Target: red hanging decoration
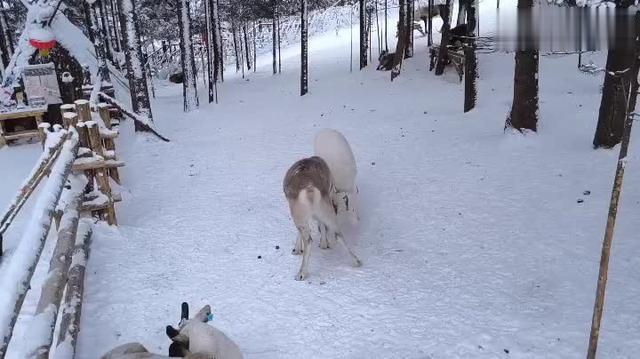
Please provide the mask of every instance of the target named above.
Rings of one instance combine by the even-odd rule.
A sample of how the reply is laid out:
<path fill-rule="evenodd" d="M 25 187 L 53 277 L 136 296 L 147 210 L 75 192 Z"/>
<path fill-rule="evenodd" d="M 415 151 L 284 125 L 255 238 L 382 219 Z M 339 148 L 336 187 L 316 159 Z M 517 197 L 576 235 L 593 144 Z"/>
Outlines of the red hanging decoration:
<path fill-rule="evenodd" d="M 39 51 L 40 56 L 45 57 L 49 56 L 50 52 L 56 44 L 55 38 L 49 29 L 45 28 L 37 28 L 30 31 L 30 36 L 29 43 Z"/>

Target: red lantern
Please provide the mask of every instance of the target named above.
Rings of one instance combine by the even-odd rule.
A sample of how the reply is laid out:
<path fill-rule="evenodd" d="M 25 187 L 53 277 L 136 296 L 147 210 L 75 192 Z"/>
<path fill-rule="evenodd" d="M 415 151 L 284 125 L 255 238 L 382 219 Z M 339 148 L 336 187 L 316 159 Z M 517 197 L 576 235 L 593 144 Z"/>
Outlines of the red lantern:
<path fill-rule="evenodd" d="M 52 49 L 56 45 L 56 41 L 54 36 L 52 32 L 47 28 L 35 28 L 30 31 L 30 36 L 29 43 L 39 51 L 40 56 L 47 57 Z"/>

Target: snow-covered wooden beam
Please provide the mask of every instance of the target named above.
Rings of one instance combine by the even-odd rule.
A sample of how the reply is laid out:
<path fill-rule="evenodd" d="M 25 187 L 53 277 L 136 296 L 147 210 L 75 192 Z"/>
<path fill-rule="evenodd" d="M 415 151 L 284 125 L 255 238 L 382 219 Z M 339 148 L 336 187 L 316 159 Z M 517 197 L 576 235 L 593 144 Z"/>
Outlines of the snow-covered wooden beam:
<path fill-rule="evenodd" d="M 47 137 L 43 152 L 30 173 L 0 218 L 0 257 L 2 254 L 2 242 L 1 238 L 30 196 L 41 181 L 47 174 L 49 169 L 55 161 L 60 152 L 60 150 L 65 139 L 65 133 L 50 133 Z"/>
<path fill-rule="evenodd" d="M 30 340 L 26 341 L 23 352 L 28 358 L 47 359 L 49 355 L 58 313 L 63 294 L 63 290 L 67 282 L 68 271 L 71 263 L 71 258 L 76 240 L 84 189 L 87 183 L 86 176 L 77 175 L 70 177 L 70 188 L 63 192 L 61 201 L 66 203 L 58 232 L 56 245 L 50 261 L 48 274 L 42 286 L 41 294 L 36 308 L 35 317 L 31 320 L 29 330 Z"/>
<path fill-rule="evenodd" d="M 82 219 L 79 224 L 76 238 L 75 247 L 72 257 L 68 278 L 67 287 L 65 295 L 59 329 L 58 339 L 55 353 L 56 359 L 73 359 L 75 355 L 77 337 L 80 330 L 80 321 L 82 308 L 84 284 L 86 265 L 89 255 L 89 244 L 92 233 L 92 225 L 89 219 Z"/>
<path fill-rule="evenodd" d="M 58 202 L 69 175 L 78 150 L 78 134 L 72 129 L 70 133 L 62 129 L 61 133 L 67 138 L 63 145 L 58 159 L 52 167 L 49 178 L 39 194 L 29 221 L 16 249 L 4 267 L 3 275 L 0 279 L 0 333 L 2 340 L 0 344 L 0 359 L 5 357 L 8 345 L 11 339 L 17 318 L 29 288 L 29 284 L 33 275 L 44 246 Z"/>

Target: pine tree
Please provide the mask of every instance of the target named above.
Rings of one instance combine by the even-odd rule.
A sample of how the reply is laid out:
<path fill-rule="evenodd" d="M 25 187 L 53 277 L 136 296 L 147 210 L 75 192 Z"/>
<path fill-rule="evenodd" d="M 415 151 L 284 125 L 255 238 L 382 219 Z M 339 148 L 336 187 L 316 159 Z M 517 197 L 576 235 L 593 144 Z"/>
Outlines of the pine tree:
<path fill-rule="evenodd" d="M 537 131 L 538 113 L 538 70 L 539 54 L 530 41 L 520 44 L 520 49 L 516 52 L 515 59 L 514 90 L 513 101 L 510 114 L 507 119 L 505 127 L 513 128 L 521 132 L 526 130 Z M 531 24 L 532 18 L 531 10 L 533 6 L 533 0 L 518 0 L 518 10 L 524 13 L 526 23 Z M 523 30 L 528 30 L 524 34 L 531 34 L 531 28 Z"/>
<path fill-rule="evenodd" d="M 360 70 L 367 66 L 368 36 L 367 22 L 366 13 L 366 0 L 359 0 L 359 24 L 360 46 Z"/>
<path fill-rule="evenodd" d="M 135 113 L 140 114 L 152 121 L 152 113 L 150 105 L 149 94 L 146 78 L 146 70 L 143 64 L 143 59 L 141 45 L 139 35 L 137 13 L 135 0 L 118 0 L 118 4 L 120 9 L 120 15 L 121 31 L 123 35 L 123 39 L 126 45 L 124 48 L 127 74 L 131 94 L 132 108 Z M 145 128 L 136 120 L 135 125 L 136 131 L 145 131 Z"/>
<path fill-rule="evenodd" d="M 307 0 L 300 0 L 301 12 L 301 79 L 301 97 L 308 93 L 308 21 L 307 4 Z"/>
<path fill-rule="evenodd" d="M 199 104 L 196 81 L 196 71 L 194 51 L 192 36 L 192 31 L 190 11 L 190 0 L 179 0 L 178 15 L 180 34 L 181 61 L 183 74 L 183 85 L 184 111 L 189 112 L 198 108 Z"/>
<path fill-rule="evenodd" d="M 465 63 L 464 67 L 465 71 L 465 89 L 464 112 L 468 112 L 475 107 L 477 98 L 477 68 L 476 45 L 476 40 L 475 40 L 477 24 L 477 10 L 475 0 L 467 0 L 465 5 L 466 7 L 465 12 L 467 16 L 468 34 L 467 34 L 469 38 L 464 48 L 465 59 Z"/>

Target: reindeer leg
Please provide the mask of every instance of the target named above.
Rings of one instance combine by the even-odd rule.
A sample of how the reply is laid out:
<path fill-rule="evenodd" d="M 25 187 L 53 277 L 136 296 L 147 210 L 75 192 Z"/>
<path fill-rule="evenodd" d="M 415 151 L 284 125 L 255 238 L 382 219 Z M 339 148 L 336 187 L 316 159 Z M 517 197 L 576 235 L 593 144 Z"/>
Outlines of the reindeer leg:
<path fill-rule="evenodd" d="M 302 232 L 303 231 L 298 228 L 298 234 L 295 245 L 292 251 L 292 254 L 295 255 L 299 255 L 303 253 L 303 249 L 302 236 L 303 236 Z"/>
<path fill-rule="evenodd" d="M 302 245 L 303 257 L 300 269 L 298 273 L 295 278 L 295 280 L 300 281 L 304 280 L 308 275 L 308 263 L 312 245 L 311 244 L 312 239 L 311 238 L 310 232 L 308 228 L 301 230 L 302 240 Z"/>
<path fill-rule="evenodd" d="M 326 225 L 324 223 L 318 222 L 320 233 L 320 248 L 323 249 L 329 249 L 330 247 L 328 237 L 328 229 Z"/>
<path fill-rule="evenodd" d="M 356 267 L 360 267 L 362 264 L 361 260 L 355 255 L 347 245 L 345 242 L 343 237 L 341 233 L 336 233 L 336 238 L 338 242 L 348 253 L 351 257 L 353 261 L 353 266 Z"/>

